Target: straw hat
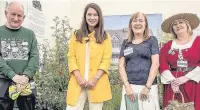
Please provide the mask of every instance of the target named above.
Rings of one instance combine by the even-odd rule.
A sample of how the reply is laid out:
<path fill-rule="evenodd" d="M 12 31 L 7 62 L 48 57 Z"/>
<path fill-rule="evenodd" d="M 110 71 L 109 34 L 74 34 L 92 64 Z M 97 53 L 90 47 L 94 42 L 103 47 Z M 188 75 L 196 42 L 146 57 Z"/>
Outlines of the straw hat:
<path fill-rule="evenodd" d="M 163 31 L 167 33 L 170 33 L 170 27 L 173 22 L 174 21 L 180 19 L 184 19 L 188 21 L 192 29 L 193 29 L 197 28 L 200 22 L 198 17 L 197 16 L 197 15 L 190 13 L 179 13 L 181 14 L 177 14 L 170 17 L 163 22 L 161 26 Z"/>

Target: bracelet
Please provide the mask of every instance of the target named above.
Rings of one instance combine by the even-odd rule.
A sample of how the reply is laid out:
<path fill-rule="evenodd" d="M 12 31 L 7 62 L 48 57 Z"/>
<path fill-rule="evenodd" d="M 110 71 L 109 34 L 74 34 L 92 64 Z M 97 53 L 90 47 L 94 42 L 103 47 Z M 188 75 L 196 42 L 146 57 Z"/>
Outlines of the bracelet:
<path fill-rule="evenodd" d="M 97 76 L 93 77 L 97 80 L 99 80 L 101 78 Z"/>
<path fill-rule="evenodd" d="M 146 84 L 145 87 L 149 90 L 151 90 L 151 87 L 148 87 Z"/>

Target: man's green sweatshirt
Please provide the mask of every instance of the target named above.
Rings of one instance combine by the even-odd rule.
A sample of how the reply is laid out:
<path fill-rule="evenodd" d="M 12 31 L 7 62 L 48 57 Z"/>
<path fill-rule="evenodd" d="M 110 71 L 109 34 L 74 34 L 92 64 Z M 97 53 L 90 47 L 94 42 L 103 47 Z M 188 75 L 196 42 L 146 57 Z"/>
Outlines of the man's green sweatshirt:
<path fill-rule="evenodd" d="M 1 26 L 0 27 L 0 74 L 1 74 L 11 79 L 17 74 L 23 75 L 21 74 L 28 75 L 29 79 L 32 79 L 38 68 L 39 64 L 39 55 L 37 45 L 37 40 L 36 40 L 34 32 L 26 28 L 22 27 L 18 28 L 20 29 L 15 29 L 15 30 L 7 28 L 5 25 Z"/>

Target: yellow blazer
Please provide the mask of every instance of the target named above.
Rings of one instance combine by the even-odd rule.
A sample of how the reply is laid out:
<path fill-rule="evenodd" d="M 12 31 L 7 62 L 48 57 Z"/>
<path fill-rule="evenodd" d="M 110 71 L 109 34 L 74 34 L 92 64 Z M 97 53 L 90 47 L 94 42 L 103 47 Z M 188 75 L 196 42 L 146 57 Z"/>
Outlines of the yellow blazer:
<path fill-rule="evenodd" d="M 112 53 L 112 44 L 110 35 L 107 32 L 107 39 L 101 44 L 97 44 L 94 35 L 95 31 L 94 31 L 87 36 L 89 37 L 84 37 L 82 43 L 76 41 L 76 37 L 73 33 L 69 42 L 68 61 L 69 72 L 71 76 L 70 79 L 68 86 L 66 101 L 67 104 L 72 105 L 76 105 L 76 103 L 80 95 L 81 89 L 81 88 L 77 82 L 74 75 L 70 73 L 77 69 L 79 70 L 82 77 L 84 78 L 85 67 L 86 49 L 86 44 L 85 40 L 89 39 L 90 40 L 89 45 L 90 52 L 89 63 L 89 67 L 88 80 L 92 79 L 96 74 L 99 68 L 100 69 L 105 71 L 105 72 L 101 77 L 97 83 L 94 89 L 88 91 L 89 99 L 90 102 L 103 102 L 111 99 L 113 97 L 112 96 L 109 79 L 108 76 L 109 72 L 108 70 L 110 66 Z"/>

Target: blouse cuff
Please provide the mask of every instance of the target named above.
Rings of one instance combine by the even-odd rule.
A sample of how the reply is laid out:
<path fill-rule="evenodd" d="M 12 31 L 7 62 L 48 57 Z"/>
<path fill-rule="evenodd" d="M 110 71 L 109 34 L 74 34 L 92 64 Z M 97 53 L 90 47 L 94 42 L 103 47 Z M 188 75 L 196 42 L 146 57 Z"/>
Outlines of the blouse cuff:
<path fill-rule="evenodd" d="M 175 81 L 175 78 L 169 70 L 165 70 L 165 71 L 161 73 L 161 83 L 166 84 L 170 84 L 174 79 Z"/>
<path fill-rule="evenodd" d="M 196 68 L 186 74 L 185 76 L 191 80 L 192 80 L 198 83 L 200 82 L 200 67 L 198 65 Z"/>

